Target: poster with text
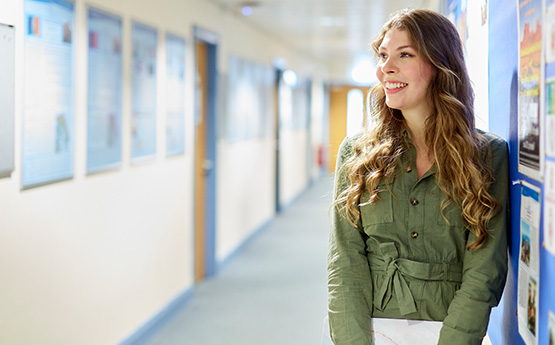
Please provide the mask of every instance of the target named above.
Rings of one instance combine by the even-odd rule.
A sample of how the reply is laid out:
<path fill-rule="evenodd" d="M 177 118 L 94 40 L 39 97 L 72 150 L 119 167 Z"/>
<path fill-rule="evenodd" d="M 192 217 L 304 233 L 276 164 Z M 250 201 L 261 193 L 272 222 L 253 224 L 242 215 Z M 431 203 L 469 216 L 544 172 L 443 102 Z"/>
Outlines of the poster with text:
<path fill-rule="evenodd" d="M 542 82 L 543 71 L 542 46 L 542 0 L 518 0 L 519 44 L 519 73 L 518 96 L 518 167 L 520 172 L 537 180 L 541 180 L 543 161 L 543 153 L 541 136 L 542 130 L 542 102 L 540 102 L 543 87 Z"/>
<path fill-rule="evenodd" d="M 521 195 L 520 226 L 520 246 L 518 276 L 518 320 L 519 332 L 527 345 L 538 344 L 538 320 L 540 256 L 539 250 L 541 209 L 540 204 L 540 189 L 523 181 Z"/>
<path fill-rule="evenodd" d="M 456 0 L 450 0 L 447 4 L 447 16 L 456 26 L 464 46 L 465 53 L 465 57 L 468 73 L 473 85 L 475 97 L 474 106 L 475 119 L 476 127 L 487 131 L 489 126 L 488 111 L 489 104 L 488 97 L 489 91 L 488 82 L 488 59 L 483 59 L 482 54 L 483 49 L 488 46 L 488 0 L 482 0 L 464 1 Z"/>
<path fill-rule="evenodd" d="M 546 160 L 545 165 L 544 197 L 543 209 L 544 215 L 544 224 L 543 228 L 544 234 L 544 246 L 551 254 L 555 255 L 555 161 Z"/>
<path fill-rule="evenodd" d="M 186 51 L 185 42 L 183 38 L 169 34 L 166 34 L 166 56 L 167 60 L 166 71 L 166 146 L 166 155 L 169 156 L 183 154 L 185 151 L 185 137 L 184 133 L 185 127 L 185 55 Z"/>
<path fill-rule="evenodd" d="M 88 12 L 88 102 L 87 125 L 87 174 L 117 167 L 121 165 L 122 153 L 122 86 L 123 73 L 122 44 L 122 19 L 117 16 L 90 8 Z"/>
<path fill-rule="evenodd" d="M 545 72 L 546 86 L 545 84 L 546 95 L 545 110 L 545 150 L 547 156 L 555 157 L 555 2 L 552 0 L 547 1 L 546 15 L 545 60 L 546 58 Z"/>
<path fill-rule="evenodd" d="M 156 127 L 157 123 L 156 118 L 156 112 L 157 50 L 158 34 L 156 29 L 146 25 L 136 22 L 132 22 L 132 93 L 131 144 L 131 153 L 132 161 L 137 161 L 152 158 L 156 155 Z"/>
<path fill-rule="evenodd" d="M 25 0 L 24 5 L 24 87 L 22 155 L 22 187 L 26 188 L 60 180 L 72 178 L 74 170 L 74 90 L 73 59 L 74 3 L 61 0 Z"/>

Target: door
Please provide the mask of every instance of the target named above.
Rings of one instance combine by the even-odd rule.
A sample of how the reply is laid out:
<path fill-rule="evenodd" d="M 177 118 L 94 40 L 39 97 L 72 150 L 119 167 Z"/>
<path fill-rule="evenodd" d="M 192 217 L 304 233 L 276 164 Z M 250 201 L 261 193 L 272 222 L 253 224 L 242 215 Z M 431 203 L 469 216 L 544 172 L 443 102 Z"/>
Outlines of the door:
<path fill-rule="evenodd" d="M 349 91 L 356 89 L 361 90 L 364 96 L 362 101 L 364 106 L 364 100 L 369 89 L 367 88 L 352 86 L 334 86 L 330 88 L 329 97 L 329 133 L 330 147 L 329 172 L 333 173 L 335 170 L 337 155 L 338 150 L 347 133 L 347 121 L 348 97 Z"/>
<path fill-rule="evenodd" d="M 195 188 L 195 281 L 199 282 L 206 277 L 215 274 L 216 268 L 215 248 L 216 202 L 216 122 L 215 115 L 216 103 L 216 82 L 217 78 L 216 67 L 216 45 L 214 39 L 214 35 L 199 28 L 195 28 L 195 63 L 196 67 L 195 80 L 195 100 L 196 104 L 195 115 L 195 170 L 194 174 Z"/>

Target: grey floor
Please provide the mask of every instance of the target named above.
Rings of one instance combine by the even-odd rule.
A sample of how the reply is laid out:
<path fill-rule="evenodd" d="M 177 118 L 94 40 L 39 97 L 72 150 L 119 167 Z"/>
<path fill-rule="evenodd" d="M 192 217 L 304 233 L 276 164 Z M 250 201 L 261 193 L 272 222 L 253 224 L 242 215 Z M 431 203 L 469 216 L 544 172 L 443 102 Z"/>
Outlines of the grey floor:
<path fill-rule="evenodd" d="M 250 241 L 245 246 L 232 260 L 223 267 L 216 277 L 208 279 L 196 286 L 193 298 L 172 320 L 148 341 L 145 345 L 275 345 L 320 345 L 323 321 L 326 314 L 326 256 L 329 221 L 328 210 L 331 201 L 332 183 L 331 178 L 327 177 L 316 182 Z"/>

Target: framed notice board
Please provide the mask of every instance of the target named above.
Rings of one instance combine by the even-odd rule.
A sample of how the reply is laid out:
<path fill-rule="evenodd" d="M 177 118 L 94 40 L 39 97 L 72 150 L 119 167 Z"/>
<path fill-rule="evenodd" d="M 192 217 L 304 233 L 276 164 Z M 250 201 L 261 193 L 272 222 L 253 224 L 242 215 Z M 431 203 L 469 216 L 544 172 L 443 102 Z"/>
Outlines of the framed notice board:
<path fill-rule="evenodd" d="M 14 30 L 13 26 L 0 24 L 0 178 L 9 176 L 14 168 L 14 96 L 14 69 L 15 57 Z"/>

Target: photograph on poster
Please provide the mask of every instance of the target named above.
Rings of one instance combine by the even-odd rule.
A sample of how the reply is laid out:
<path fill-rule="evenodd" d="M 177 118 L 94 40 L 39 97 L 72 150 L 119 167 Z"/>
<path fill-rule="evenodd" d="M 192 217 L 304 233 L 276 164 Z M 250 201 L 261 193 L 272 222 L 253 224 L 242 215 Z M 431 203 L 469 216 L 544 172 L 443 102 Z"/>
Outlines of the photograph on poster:
<path fill-rule="evenodd" d="M 542 53 L 542 0 L 520 0 L 518 17 L 519 23 L 519 77 L 518 100 L 518 125 L 519 171 L 537 180 L 541 180 L 542 165 L 543 159 L 541 145 L 541 112 L 540 105 L 542 76 L 543 72 Z"/>
<path fill-rule="evenodd" d="M 530 229 L 528 224 L 524 222 L 522 222 L 521 227 L 521 255 L 520 260 L 525 264 L 530 267 Z"/>
<path fill-rule="evenodd" d="M 537 308 L 537 303 L 536 299 L 537 285 L 536 281 L 532 278 L 530 278 L 528 292 L 528 298 L 527 305 L 528 307 L 527 312 L 528 328 L 531 333 L 536 337 L 536 330 Z"/>

